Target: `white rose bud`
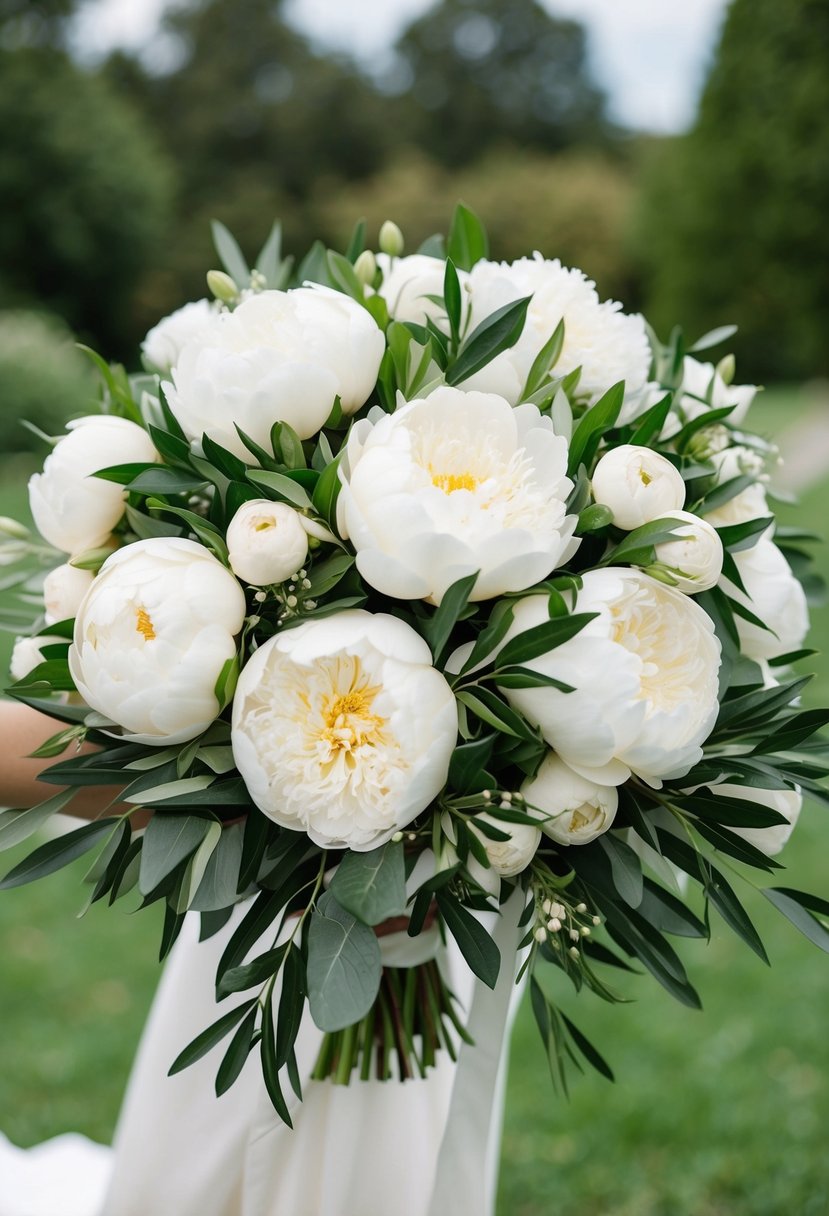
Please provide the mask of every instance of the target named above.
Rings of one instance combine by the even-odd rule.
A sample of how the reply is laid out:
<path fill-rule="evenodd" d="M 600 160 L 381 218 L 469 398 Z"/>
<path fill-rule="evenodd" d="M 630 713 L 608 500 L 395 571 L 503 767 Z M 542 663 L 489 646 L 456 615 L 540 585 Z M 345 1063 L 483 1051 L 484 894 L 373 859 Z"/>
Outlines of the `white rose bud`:
<path fill-rule="evenodd" d="M 44 578 L 43 589 L 45 608 L 45 621 L 47 625 L 66 620 L 75 616 L 82 601 L 93 581 L 93 575 L 91 571 L 77 568 L 69 564 L 63 564 L 50 571 Z"/>
<path fill-rule="evenodd" d="M 524 783 L 521 791 L 528 804 L 549 816 L 539 823 L 542 832 L 562 845 L 585 845 L 611 828 L 618 806 L 618 793 L 616 787 L 600 785 L 577 774 L 555 754 L 549 752 L 535 777 Z"/>
<path fill-rule="evenodd" d="M 723 546 L 717 531 L 706 521 L 691 513 L 683 511 L 670 511 L 665 518 L 681 521 L 681 526 L 674 529 L 678 538 L 655 545 L 655 553 L 658 561 L 668 567 L 678 589 L 692 595 L 716 586 L 722 572 L 723 556 Z"/>
<path fill-rule="evenodd" d="M 505 822 L 486 812 L 481 812 L 468 822 L 473 831 L 478 823 L 484 822 L 507 834 L 510 838 L 505 841 L 494 840 L 481 831 L 476 832 L 485 849 L 491 868 L 501 877 L 513 877 L 527 868 L 535 854 L 541 839 L 541 830 L 527 824 Z"/>
<path fill-rule="evenodd" d="M 115 416 L 94 414 L 68 423 L 68 434 L 61 438 L 45 461 L 42 473 L 33 475 L 29 482 L 30 507 L 37 529 L 48 542 L 64 552 L 75 554 L 104 545 L 123 514 L 126 494 L 122 485 L 91 476 L 96 472 L 107 467 L 124 463 L 157 461 L 158 456 L 147 433 L 135 423 Z"/>
<path fill-rule="evenodd" d="M 592 480 L 594 498 L 597 503 L 612 509 L 615 526 L 629 531 L 681 509 L 685 501 L 685 484 L 679 471 L 664 457 L 648 448 L 632 445 L 621 445 L 605 454 L 598 462 Z"/>
<path fill-rule="evenodd" d="M 267 500 L 253 500 L 243 504 L 234 515 L 227 529 L 227 539 L 230 566 L 238 578 L 253 586 L 265 586 L 285 581 L 303 566 L 308 554 L 308 535 L 296 510 L 286 504 Z"/>

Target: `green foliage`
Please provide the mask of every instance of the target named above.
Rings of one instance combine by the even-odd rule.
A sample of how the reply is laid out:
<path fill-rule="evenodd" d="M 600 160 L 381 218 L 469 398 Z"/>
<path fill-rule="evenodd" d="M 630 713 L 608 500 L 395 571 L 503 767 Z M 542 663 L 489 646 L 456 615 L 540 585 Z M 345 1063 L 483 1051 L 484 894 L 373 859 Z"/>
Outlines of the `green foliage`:
<path fill-rule="evenodd" d="M 43 451 L 43 444 L 21 423 L 26 419 L 47 434 L 59 434 L 69 418 L 87 412 L 96 395 L 96 379 L 89 363 L 73 344 L 70 332 L 58 319 L 47 314 L 22 311 L 0 312 L 0 446 L 5 453 L 27 450 Z"/>
<path fill-rule="evenodd" d="M 0 305 L 15 306 L 35 300 L 60 313 L 78 332 L 92 333 L 112 352 L 125 344 L 132 291 L 163 231 L 169 192 L 168 172 L 135 113 L 101 79 L 74 66 L 60 53 L 44 49 L 0 50 L 0 210 L 5 217 L 0 236 Z"/>
<path fill-rule="evenodd" d="M 826 71 L 826 51 L 829 44 L 829 7 L 824 0 L 735 0 L 729 9 L 719 51 L 704 91 L 698 122 L 689 134 L 655 149 L 639 225 L 640 244 L 649 280 L 648 314 L 658 330 L 679 318 L 688 333 L 699 333 L 724 316 L 740 325 L 734 351 L 743 359 L 741 378 L 825 375 L 829 369 L 825 336 L 829 319 L 823 269 L 829 259 L 829 233 L 825 221 L 829 200 L 829 134 L 824 117 L 829 106 L 829 75 Z"/>
<path fill-rule="evenodd" d="M 575 21 L 555 18 L 535 0 L 443 0 L 407 29 L 397 46 L 398 63 L 390 85 L 407 88 L 413 141 L 444 163 L 452 166 L 480 159 L 482 151 L 508 143 L 556 151 L 576 143 L 597 143 L 603 135 L 603 96 L 590 80 L 586 65 L 584 29 Z"/>

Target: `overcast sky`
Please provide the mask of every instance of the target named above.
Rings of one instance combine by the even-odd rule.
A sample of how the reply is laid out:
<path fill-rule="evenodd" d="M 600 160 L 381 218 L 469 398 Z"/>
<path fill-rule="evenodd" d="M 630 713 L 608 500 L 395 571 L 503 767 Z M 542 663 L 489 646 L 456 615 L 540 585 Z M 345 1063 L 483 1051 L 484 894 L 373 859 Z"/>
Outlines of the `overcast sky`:
<path fill-rule="evenodd" d="M 670 0 L 540 0 L 555 15 L 573 16 L 587 26 L 591 61 L 595 77 L 608 93 L 613 117 L 631 127 L 664 132 L 683 130 L 692 120 L 702 80 L 729 0 L 689 0 L 683 4 Z M 364 60 L 384 53 L 407 22 L 426 11 L 435 0 L 288 0 L 286 13 L 320 47 L 343 49 Z M 166 0 L 87 0 L 79 32 L 86 50 L 98 54 L 116 45 L 139 48 L 151 39 Z"/>

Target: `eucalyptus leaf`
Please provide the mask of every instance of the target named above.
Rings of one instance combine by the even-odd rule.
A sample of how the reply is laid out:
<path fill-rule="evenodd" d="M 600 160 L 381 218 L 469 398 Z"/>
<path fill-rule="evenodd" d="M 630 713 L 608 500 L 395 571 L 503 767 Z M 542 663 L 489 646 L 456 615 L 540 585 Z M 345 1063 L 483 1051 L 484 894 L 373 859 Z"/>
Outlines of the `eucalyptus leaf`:
<path fill-rule="evenodd" d="M 391 917 L 403 915 L 406 905 L 405 870 L 402 842 L 390 842 L 369 852 L 347 852 L 335 871 L 329 890 L 341 907 L 366 925 L 374 926 Z"/>

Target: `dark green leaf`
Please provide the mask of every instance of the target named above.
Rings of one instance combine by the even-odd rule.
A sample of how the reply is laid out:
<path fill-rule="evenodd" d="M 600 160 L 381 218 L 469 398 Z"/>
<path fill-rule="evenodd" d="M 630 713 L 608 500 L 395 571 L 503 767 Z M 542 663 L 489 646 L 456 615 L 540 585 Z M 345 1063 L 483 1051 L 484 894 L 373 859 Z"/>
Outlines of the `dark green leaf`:
<path fill-rule="evenodd" d="M 461 346 L 456 359 L 446 372 L 446 383 L 455 386 L 473 375 L 504 350 L 509 349 L 517 342 L 523 330 L 530 296 L 512 302 L 498 309 L 478 325 Z"/>
<path fill-rule="evenodd" d="M 458 203 L 454 211 L 446 246 L 446 254 L 460 269 L 468 271 L 480 260 L 489 257 L 489 244 L 485 228 L 476 214 L 462 203 Z M 441 241 L 441 237 L 431 238 L 435 241 Z M 444 256 L 440 253 L 433 256 Z"/>
<path fill-rule="evenodd" d="M 219 1097 L 229 1089 L 241 1072 L 252 1046 L 257 1013 L 257 1009 L 255 1005 L 250 1010 L 237 1029 L 220 1064 L 215 1083 L 216 1096 Z"/>
<path fill-rule="evenodd" d="M 477 919 L 456 899 L 445 890 L 437 890 L 436 898 L 441 915 L 447 927 L 455 939 L 466 961 L 473 973 L 489 987 L 494 988 L 497 981 L 501 962 L 499 950 L 492 938 Z"/>
<path fill-rule="evenodd" d="M 257 1004 L 258 998 L 254 997 L 224 1014 L 199 1035 L 178 1055 L 168 1071 L 168 1075 L 172 1076 L 199 1060 L 229 1033 L 238 1022 Z"/>
<path fill-rule="evenodd" d="M 588 409 L 576 427 L 571 439 L 568 462 L 568 474 L 573 478 L 582 463 L 589 466 L 603 435 L 614 426 L 620 412 L 624 398 L 624 382 L 619 382 L 610 388 L 595 405 Z"/>
<path fill-rule="evenodd" d="M 68 834 L 47 842 L 35 850 L 5 875 L 0 884 L 0 891 L 21 886 L 57 871 L 91 850 L 109 834 L 118 823 L 116 818 L 106 818 L 86 825 Z"/>

